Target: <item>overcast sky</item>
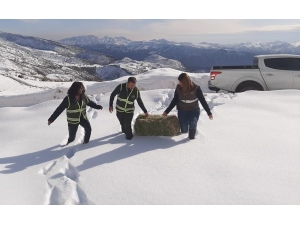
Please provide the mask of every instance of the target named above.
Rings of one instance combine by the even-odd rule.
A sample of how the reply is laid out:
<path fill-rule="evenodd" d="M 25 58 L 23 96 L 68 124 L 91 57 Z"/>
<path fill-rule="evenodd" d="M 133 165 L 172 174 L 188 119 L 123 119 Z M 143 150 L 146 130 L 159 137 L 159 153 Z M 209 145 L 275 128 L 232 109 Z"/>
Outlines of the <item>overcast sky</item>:
<path fill-rule="evenodd" d="M 252 0 L 250 4 L 244 3 L 239 5 L 233 0 L 208 2 L 195 5 L 193 0 L 187 0 L 179 2 L 174 1 L 170 5 L 160 0 L 151 0 L 151 2 L 128 0 L 124 1 L 116 0 L 110 3 L 104 2 L 95 6 L 91 0 L 86 0 L 82 2 L 73 1 L 70 5 L 57 0 L 53 0 L 40 7 L 32 0 L 18 2 L 18 8 L 27 8 L 27 10 L 16 11 L 15 0 L 5 4 L 10 4 L 1 12 L 0 21 L 0 31 L 32 36 L 55 40 L 76 36 L 87 35 L 94 35 L 100 38 L 106 36 L 115 37 L 122 36 L 132 40 L 166 39 L 171 41 L 196 43 L 203 42 L 222 43 L 220 44 L 247 42 L 262 42 L 277 41 L 300 42 L 300 19 L 294 19 L 292 15 L 298 15 L 297 7 L 288 4 L 289 0 L 285 0 L 285 4 L 273 4 L 271 10 L 266 10 L 270 5 L 257 0 Z M 256 16 L 261 19 L 247 19 Z"/>

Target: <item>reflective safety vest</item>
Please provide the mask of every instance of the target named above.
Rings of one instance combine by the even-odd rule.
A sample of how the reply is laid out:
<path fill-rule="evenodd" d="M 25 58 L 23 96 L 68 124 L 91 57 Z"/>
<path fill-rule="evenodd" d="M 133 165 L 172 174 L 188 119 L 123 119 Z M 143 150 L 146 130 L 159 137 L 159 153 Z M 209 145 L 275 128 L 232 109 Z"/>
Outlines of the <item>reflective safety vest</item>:
<path fill-rule="evenodd" d="M 68 95 L 68 101 L 69 105 L 66 111 L 67 115 L 67 119 L 68 123 L 73 124 L 78 124 L 80 121 L 81 114 L 87 121 L 88 119 L 86 113 L 86 106 L 90 100 L 89 99 L 86 95 L 83 95 L 82 98 L 81 103 L 81 107 L 80 104 L 76 101 L 70 101 L 70 97 Z"/>
<path fill-rule="evenodd" d="M 135 101 L 138 97 L 138 90 L 136 87 L 132 90 L 129 92 L 128 93 L 127 83 L 124 83 L 120 85 L 120 92 L 117 98 L 116 106 L 116 110 L 119 112 L 132 113 L 134 113 L 135 108 L 134 105 L 134 99 Z"/>

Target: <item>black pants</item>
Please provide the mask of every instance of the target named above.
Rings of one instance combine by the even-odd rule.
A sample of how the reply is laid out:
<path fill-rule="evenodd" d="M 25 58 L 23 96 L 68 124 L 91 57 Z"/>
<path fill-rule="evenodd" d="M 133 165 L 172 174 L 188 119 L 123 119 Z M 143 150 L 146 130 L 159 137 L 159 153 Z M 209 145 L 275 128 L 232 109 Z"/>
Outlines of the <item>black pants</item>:
<path fill-rule="evenodd" d="M 133 113 L 127 113 L 121 112 L 117 112 L 117 117 L 120 123 L 121 127 L 123 133 L 125 133 L 127 139 L 131 139 L 133 136 L 132 131 L 131 124 L 133 117 Z"/>
<path fill-rule="evenodd" d="M 197 126 L 198 121 L 200 114 L 200 108 L 195 109 L 186 111 L 178 109 L 178 118 L 180 123 L 181 131 L 182 133 L 186 133 L 189 132 L 189 137 L 190 139 L 194 139 L 195 137 Z"/>
<path fill-rule="evenodd" d="M 91 134 L 92 128 L 91 130 L 91 126 L 88 120 L 87 120 L 82 117 L 81 116 L 80 123 L 78 124 L 72 124 L 68 123 L 69 135 L 68 143 L 73 142 L 75 139 L 79 124 L 83 127 L 85 131 L 84 142 L 87 143 L 89 142 Z"/>

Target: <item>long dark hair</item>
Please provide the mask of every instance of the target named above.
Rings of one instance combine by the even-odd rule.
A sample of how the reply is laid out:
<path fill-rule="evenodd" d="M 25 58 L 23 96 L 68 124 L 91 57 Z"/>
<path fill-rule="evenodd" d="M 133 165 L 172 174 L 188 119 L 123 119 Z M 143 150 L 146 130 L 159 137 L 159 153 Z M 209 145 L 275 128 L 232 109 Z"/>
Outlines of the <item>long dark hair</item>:
<path fill-rule="evenodd" d="M 181 73 L 178 78 L 179 81 L 181 81 L 182 85 L 183 94 L 184 93 L 186 94 L 189 93 L 193 90 L 194 86 L 194 84 L 190 78 L 186 73 Z"/>
<path fill-rule="evenodd" d="M 85 94 L 85 90 L 84 86 L 82 82 L 79 82 L 75 81 L 68 90 L 67 94 L 72 98 L 74 98 L 78 93 L 81 87 L 83 87 L 82 95 L 83 94 Z"/>

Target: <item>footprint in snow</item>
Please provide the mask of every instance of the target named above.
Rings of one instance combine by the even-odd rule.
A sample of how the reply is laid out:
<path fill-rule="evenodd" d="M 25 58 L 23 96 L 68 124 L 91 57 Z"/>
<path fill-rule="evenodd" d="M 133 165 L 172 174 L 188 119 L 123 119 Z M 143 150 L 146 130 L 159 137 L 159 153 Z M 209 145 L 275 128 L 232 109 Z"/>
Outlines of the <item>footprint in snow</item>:
<path fill-rule="evenodd" d="M 91 117 L 94 119 L 97 118 L 98 114 L 98 112 L 96 111 L 94 111 Z"/>
<path fill-rule="evenodd" d="M 94 109 L 91 107 L 89 107 L 87 111 L 88 114 L 90 112 Z"/>
<path fill-rule="evenodd" d="M 97 94 L 97 97 L 96 95 L 95 99 L 97 102 L 98 104 L 101 100 L 101 94 Z"/>
<path fill-rule="evenodd" d="M 67 168 L 66 167 L 64 173 L 66 177 L 76 182 L 77 178 L 78 180 L 79 174 L 77 170 L 72 164 L 68 163 Z"/>

